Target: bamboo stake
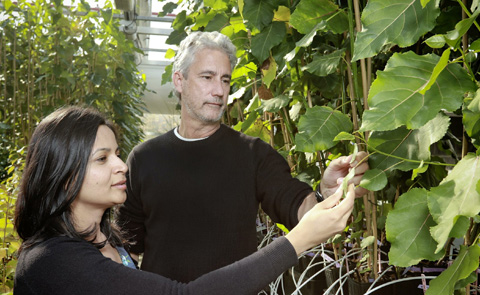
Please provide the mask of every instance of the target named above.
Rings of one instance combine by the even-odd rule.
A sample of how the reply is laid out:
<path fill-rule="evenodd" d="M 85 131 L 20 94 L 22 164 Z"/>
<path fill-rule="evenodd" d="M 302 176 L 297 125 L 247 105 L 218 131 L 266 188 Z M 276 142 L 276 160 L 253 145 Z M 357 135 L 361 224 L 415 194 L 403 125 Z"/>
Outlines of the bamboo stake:
<path fill-rule="evenodd" d="M 274 130 L 273 125 L 273 115 L 272 113 L 268 113 L 268 117 L 270 125 L 269 131 L 270 137 L 270 144 L 274 149 L 274 133 L 273 128 Z"/>
<path fill-rule="evenodd" d="M 2 62 L 3 68 L 3 73 L 4 81 L 3 86 L 4 84 L 3 91 L 4 95 L 3 95 L 5 106 L 6 106 L 8 101 L 7 98 L 7 69 L 6 71 L 7 67 L 6 54 L 7 56 L 6 50 L 6 46 L 4 46 L 4 42 L 5 42 L 3 33 L 1 36 L 0 45 L 1 47 L 0 52 L 3 52 L 3 56 L 2 54 L 3 60 L 3 64 Z M 0 61 L 2 60 L 0 57 Z"/>
<path fill-rule="evenodd" d="M 462 159 L 465 157 L 468 152 L 468 141 L 466 136 L 465 135 L 465 126 L 463 126 L 462 139 Z M 469 230 L 468 230 L 464 239 L 464 245 L 469 246 L 470 242 L 470 235 L 469 237 L 470 232 L 473 227 L 473 220 L 474 219 L 470 218 L 470 225 Z M 466 52 L 468 49 L 468 32 L 466 32 L 462 37 L 462 44 L 463 52 Z M 462 20 L 465 20 L 467 17 L 466 13 L 464 9 L 462 9 Z M 470 284 L 467 284 L 466 289 L 465 287 L 466 293 L 466 294 L 470 294 Z M 467 4 L 467 0 L 462 1 L 465 7 Z M 464 61 L 464 68 L 467 68 L 466 61 Z"/>
<path fill-rule="evenodd" d="M 371 224 L 369 230 L 367 226 L 368 233 L 374 236 L 374 242 L 372 248 L 373 253 L 369 257 L 369 267 L 373 270 L 374 278 L 377 279 L 378 277 L 378 265 L 377 261 L 378 251 L 378 246 L 377 244 L 378 236 L 376 215 L 377 205 L 374 193 L 368 191 L 366 199 L 364 196 L 364 204 L 367 203 L 369 214 L 371 214 Z M 368 109 L 368 94 L 369 86 L 368 82 L 370 78 L 367 76 L 367 72 L 365 63 L 365 59 L 361 59 L 360 62 L 362 77 L 363 95 L 364 109 Z M 362 30 L 362 26 L 360 16 L 360 9 L 358 0 L 354 0 L 353 3 L 355 13 L 356 31 L 359 32 Z M 368 142 L 369 133 L 365 131 L 365 141 Z M 371 72 L 371 62 L 369 59 L 369 67 Z"/>
<path fill-rule="evenodd" d="M 16 108 L 16 99 L 17 85 L 16 64 L 16 43 L 17 45 L 16 38 L 16 31 L 14 31 L 13 34 L 13 51 L 12 49 L 13 63 L 12 69 L 13 75 L 13 93 L 12 93 L 13 111 L 12 134 L 16 134 L 16 113 L 17 115 Z"/>
<path fill-rule="evenodd" d="M 31 50 L 32 44 L 32 30 L 31 27 L 28 31 L 28 55 L 27 78 L 27 128 L 27 132 L 25 135 L 25 140 L 27 144 L 29 141 L 32 124 L 32 118 L 31 109 L 32 109 L 30 106 L 33 92 L 32 87 L 33 87 L 32 60 L 32 48 Z"/>

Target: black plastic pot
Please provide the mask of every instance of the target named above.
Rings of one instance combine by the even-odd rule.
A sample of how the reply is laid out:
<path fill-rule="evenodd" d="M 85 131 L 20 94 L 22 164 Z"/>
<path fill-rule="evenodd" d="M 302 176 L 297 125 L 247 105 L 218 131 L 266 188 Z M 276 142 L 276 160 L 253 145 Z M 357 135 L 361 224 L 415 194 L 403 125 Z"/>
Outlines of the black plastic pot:
<path fill-rule="evenodd" d="M 338 290 L 340 285 L 337 281 L 340 277 L 340 269 L 335 267 L 332 267 L 325 270 L 325 275 L 327 286 L 327 290 L 331 285 L 335 284 L 331 291 L 330 291 L 329 295 L 332 295 L 337 294 L 337 290 Z M 348 294 L 348 289 L 347 284 L 342 285 L 343 290 L 343 294 Z M 347 272 L 345 268 L 343 268 L 341 273 L 344 274 Z"/>
<path fill-rule="evenodd" d="M 293 293 L 296 289 L 295 285 L 292 280 L 298 281 L 301 275 L 307 268 L 312 259 L 311 257 L 305 256 L 299 259 L 299 263 L 293 270 L 290 270 L 284 274 L 283 279 L 285 291 L 285 295 L 289 295 Z M 323 272 L 318 274 L 312 279 L 303 286 L 300 290 L 302 295 L 313 295 L 322 294 L 327 288 L 327 284 L 325 275 Z M 303 280 L 304 281 L 311 277 L 321 270 L 323 266 L 315 266 L 309 268 Z"/>

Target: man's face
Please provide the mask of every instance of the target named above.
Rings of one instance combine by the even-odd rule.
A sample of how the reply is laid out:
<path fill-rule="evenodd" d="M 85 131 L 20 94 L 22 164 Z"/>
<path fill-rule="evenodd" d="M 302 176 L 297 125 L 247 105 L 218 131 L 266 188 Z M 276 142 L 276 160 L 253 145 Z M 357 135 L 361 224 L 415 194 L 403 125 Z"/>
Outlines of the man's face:
<path fill-rule="evenodd" d="M 182 74 L 178 72 L 174 74 L 174 83 L 177 91 L 181 94 L 182 116 L 182 120 L 196 121 L 203 124 L 210 124 L 220 122 L 227 104 L 230 87 L 231 70 L 229 58 L 226 54 L 218 50 L 204 49 L 196 53 L 195 58 L 188 71 L 188 78 L 185 78 Z"/>

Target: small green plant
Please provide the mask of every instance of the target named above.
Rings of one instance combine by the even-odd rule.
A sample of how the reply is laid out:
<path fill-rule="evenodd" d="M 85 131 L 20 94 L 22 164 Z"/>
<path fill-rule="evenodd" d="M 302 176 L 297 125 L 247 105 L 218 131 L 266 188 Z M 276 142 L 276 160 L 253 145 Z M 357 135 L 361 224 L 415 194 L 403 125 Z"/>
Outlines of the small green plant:
<path fill-rule="evenodd" d="M 0 183 L 0 252 L 1 266 L 0 273 L 2 286 L 0 292 L 5 293 L 13 292 L 14 282 L 14 275 L 16 267 L 18 255 L 18 250 L 20 246 L 21 242 L 14 229 L 14 219 L 15 205 L 20 177 L 24 166 L 24 149 L 12 153 L 9 159 L 11 163 L 7 170 L 8 177 Z"/>

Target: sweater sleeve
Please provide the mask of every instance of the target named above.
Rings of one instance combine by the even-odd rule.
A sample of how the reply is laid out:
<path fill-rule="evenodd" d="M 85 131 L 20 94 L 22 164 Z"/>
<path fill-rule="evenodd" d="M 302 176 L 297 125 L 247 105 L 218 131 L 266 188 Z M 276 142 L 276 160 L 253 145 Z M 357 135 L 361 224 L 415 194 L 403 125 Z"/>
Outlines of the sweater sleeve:
<path fill-rule="evenodd" d="M 139 174 L 137 171 L 137 167 L 135 159 L 135 148 L 130 154 L 127 160 L 127 165 L 129 169 L 127 173 L 127 198 L 124 204 L 119 207 L 117 218 L 116 218 L 119 225 L 125 233 L 126 238 L 128 239 L 130 243 L 127 247 L 128 251 L 134 253 L 139 254 L 144 252 L 144 246 L 145 228 L 144 223 L 145 215 L 142 207 L 141 194 L 139 183 L 140 183 L 136 178 Z"/>
<path fill-rule="evenodd" d="M 17 268 L 15 280 L 15 294 L 148 294 L 190 294 L 221 295 L 228 294 L 232 295 L 255 294 L 289 268 L 297 263 L 297 257 L 293 247 L 286 238 L 280 237 L 268 246 L 249 256 L 232 264 L 204 275 L 187 284 L 176 282 L 155 274 L 129 268 L 104 257 L 97 249 L 87 242 L 80 240 L 68 238 L 54 238 L 22 252 Z"/>
<path fill-rule="evenodd" d="M 257 158 L 256 163 L 256 167 L 257 197 L 261 203 L 263 209 L 270 217 L 274 222 L 281 223 L 289 229 L 291 229 L 298 224 L 298 210 L 305 197 L 313 191 L 310 185 L 296 178 L 292 177 L 289 165 L 285 159 L 276 151 L 272 147 L 258 139 L 256 142 L 255 154 Z"/>

